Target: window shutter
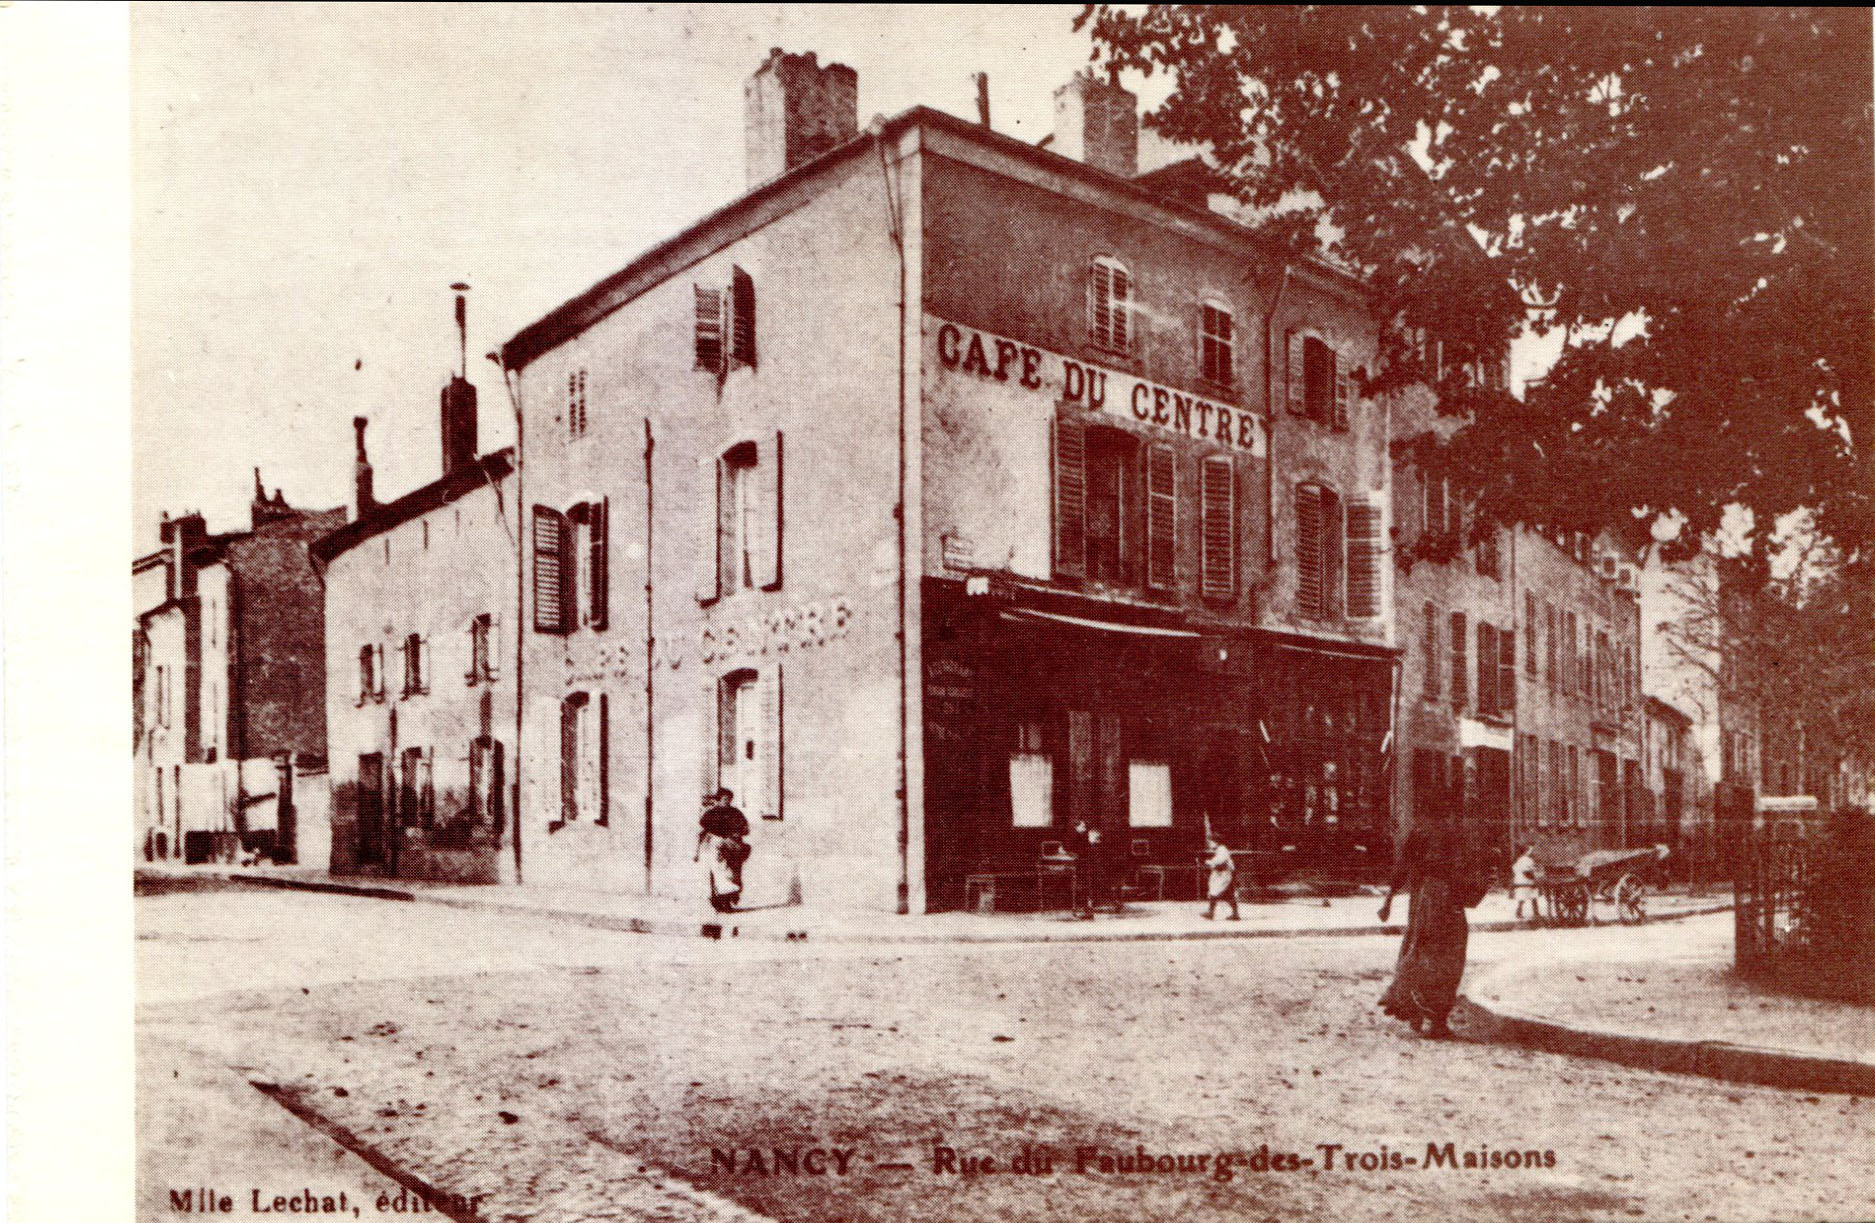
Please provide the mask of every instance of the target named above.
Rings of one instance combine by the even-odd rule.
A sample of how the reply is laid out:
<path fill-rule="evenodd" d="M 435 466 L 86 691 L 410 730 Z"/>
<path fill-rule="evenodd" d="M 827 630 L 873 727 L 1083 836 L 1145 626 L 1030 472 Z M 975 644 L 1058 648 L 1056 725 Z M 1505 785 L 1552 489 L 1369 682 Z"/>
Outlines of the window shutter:
<path fill-rule="evenodd" d="M 1334 366 L 1333 411 L 1332 427 L 1336 430 L 1345 431 L 1350 427 L 1350 406 L 1352 395 L 1351 372 L 1342 354 L 1336 351 L 1333 355 Z"/>
<path fill-rule="evenodd" d="M 694 333 L 695 367 L 720 374 L 724 372 L 725 342 L 723 322 L 724 309 L 723 292 L 695 285 L 695 326 Z"/>
<path fill-rule="evenodd" d="M 1083 576 L 1086 566 L 1085 515 L 1086 489 L 1085 428 L 1079 420 L 1057 416 L 1053 422 L 1054 442 L 1054 570 L 1056 576 Z"/>
<path fill-rule="evenodd" d="M 1323 521 L 1322 488 L 1311 484 L 1301 484 L 1296 489 L 1297 542 L 1297 607 L 1300 615 L 1318 620 L 1324 616 L 1323 553 Z"/>
<path fill-rule="evenodd" d="M 1438 700 L 1441 684 L 1438 655 L 1439 629 L 1437 607 L 1428 601 L 1423 609 L 1422 650 L 1423 654 L 1422 697 L 1428 700 Z"/>
<path fill-rule="evenodd" d="M 1201 547 L 1202 598 L 1225 601 L 1236 597 L 1236 552 L 1235 472 L 1233 460 L 1225 454 L 1204 457 L 1201 466 Z"/>
<path fill-rule="evenodd" d="M 565 632 L 565 612 L 570 574 L 566 562 L 567 524 L 564 515 L 546 506 L 536 505 L 533 514 L 534 551 L 533 570 L 534 598 L 534 627 L 537 632 L 560 633 Z"/>
<path fill-rule="evenodd" d="M 721 472 L 717 456 L 706 453 L 697 459 L 698 498 L 697 529 L 695 555 L 696 577 L 696 597 L 700 604 L 709 604 L 721 594 L 719 549 L 722 537 Z"/>
<path fill-rule="evenodd" d="M 1379 505 L 1372 500 L 1363 498 L 1350 502 L 1347 512 L 1348 616 L 1368 620 L 1381 614 L 1381 576 L 1380 563 L 1382 514 Z"/>
<path fill-rule="evenodd" d="M 1114 348 L 1123 351 L 1130 351 L 1130 286 L 1128 274 L 1124 269 L 1113 266 L 1110 270 L 1109 281 L 1111 292 L 1110 309 L 1111 343 Z"/>
<path fill-rule="evenodd" d="M 1502 710 L 1507 711 L 1515 709 L 1517 674 L 1516 629 L 1503 629 L 1500 634 L 1500 649 L 1498 673 L 1498 697 Z"/>
<path fill-rule="evenodd" d="M 591 584 L 590 625 L 596 630 L 607 629 L 609 621 L 609 498 L 604 498 L 589 510 Z"/>
<path fill-rule="evenodd" d="M 765 809 L 759 813 L 764 818 L 781 819 L 783 815 L 785 770 L 784 761 L 784 703 L 783 668 L 778 664 L 762 683 L 762 734 L 761 751 L 765 775 L 763 788 Z"/>
<path fill-rule="evenodd" d="M 1304 352 L 1306 337 L 1297 332 L 1290 332 L 1287 341 L 1286 383 L 1288 412 L 1298 416 L 1306 414 Z"/>
<path fill-rule="evenodd" d="M 758 528 L 760 535 L 756 548 L 756 585 L 762 589 L 772 590 L 780 587 L 782 579 L 783 483 L 783 436 L 778 430 L 771 438 L 758 443 L 757 460 L 754 474 L 757 484 Z"/>
<path fill-rule="evenodd" d="M 722 693 L 721 685 L 715 677 L 706 674 L 701 677 L 700 692 L 700 718 L 698 738 L 699 761 L 700 765 L 699 798 L 705 798 L 718 788 L 719 733 Z"/>
<path fill-rule="evenodd" d="M 578 772 L 578 729 L 579 705 L 570 697 L 561 701 L 560 751 L 561 755 L 560 766 L 562 805 L 561 822 L 573 823 L 578 817 L 577 792 Z"/>
<path fill-rule="evenodd" d="M 1176 578 L 1176 462 L 1172 447 L 1163 443 L 1146 446 L 1145 459 L 1148 521 L 1147 526 L 1147 573 L 1149 587 L 1162 590 L 1173 588 Z"/>
<path fill-rule="evenodd" d="M 1451 669 L 1451 704 L 1456 711 L 1466 708 L 1469 696 L 1467 617 L 1463 612 L 1455 612 L 1450 615 Z"/>
<path fill-rule="evenodd" d="M 386 694 L 386 661 L 384 644 L 378 643 L 373 646 L 375 665 L 374 670 L 375 690 L 373 695 L 381 700 Z"/>
<path fill-rule="evenodd" d="M 420 638 L 418 645 L 418 676 L 417 691 L 426 693 L 430 690 L 432 679 L 430 640 L 427 636 Z"/>
<path fill-rule="evenodd" d="M 1333 618 L 1346 614 L 1345 584 L 1346 553 L 1345 544 L 1345 515 L 1343 501 L 1333 489 L 1323 489 L 1321 493 L 1321 522 L 1320 535 L 1323 557 L 1323 594 L 1322 605 L 1325 618 Z"/>
<path fill-rule="evenodd" d="M 1498 650 L 1497 631 L 1493 625 L 1481 623 L 1476 626 L 1477 644 L 1477 704 L 1480 715 L 1492 715 L 1498 712 L 1497 689 L 1497 664 Z"/>
<path fill-rule="evenodd" d="M 500 617 L 497 613 L 487 616 L 484 647 L 485 657 L 485 677 L 491 681 L 499 678 L 501 664 L 500 633 Z"/>
<path fill-rule="evenodd" d="M 755 290 L 751 276 L 739 266 L 733 269 L 730 299 L 731 335 L 731 357 L 734 363 L 754 367 L 756 363 L 756 317 Z"/>
<path fill-rule="evenodd" d="M 596 822 L 601 825 L 609 825 L 610 789 L 609 764 L 610 752 L 609 719 L 609 697 L 602 692 L 598 698 L 597 731 L 597 760 L 598 806 Z"/>

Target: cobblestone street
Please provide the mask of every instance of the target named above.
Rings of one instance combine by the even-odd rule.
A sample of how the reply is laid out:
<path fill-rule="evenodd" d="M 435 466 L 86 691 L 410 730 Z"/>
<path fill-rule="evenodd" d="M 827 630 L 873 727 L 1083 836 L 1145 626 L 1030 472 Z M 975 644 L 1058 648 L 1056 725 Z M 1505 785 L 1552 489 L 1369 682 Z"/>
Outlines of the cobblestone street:
<path fill-rule="evenodd" d="M 535 918 L 344 898 L 230 891 L 139 900 L 141 1192 L 146 1218 L 163 1214 L 186 1147 L 190 1177 L 205 1176 L 203 1151 L 221 1151 L 220 1184 L 270 1193 L 244 1134 L 207 1105 L 241 1080 L 190 1078 L 180 1067 L 216 1065 L 269 1085 L 423 1184 L 473 1200 L 484 1219 L 725 1218 L 948 1220 L 1023 1218 L 1454 1218 L 1841 1219 L 1875 1214 L 1858 1156 L 1875 1136 L 1875 1105 L 1846 1096 L 1804 1096 L 1476 1044 L 1420 1041 L 1374 1009 L 1396 947 L 1390 938 L 1312 938 L 1037 946 L 877 948 L 705 942 L 607 933 Z M 1682 944 L 1724 937 L 1727 917 L 1633 930 L 1478 935 L 1474 966 L 1601 955 L 1600 939 Z M 1052 1161 L 1043 1175 L 1008 1171 L 1024 1150 Z M 1450 1142 L 1457 1167 L 1425 1167 Z"/>

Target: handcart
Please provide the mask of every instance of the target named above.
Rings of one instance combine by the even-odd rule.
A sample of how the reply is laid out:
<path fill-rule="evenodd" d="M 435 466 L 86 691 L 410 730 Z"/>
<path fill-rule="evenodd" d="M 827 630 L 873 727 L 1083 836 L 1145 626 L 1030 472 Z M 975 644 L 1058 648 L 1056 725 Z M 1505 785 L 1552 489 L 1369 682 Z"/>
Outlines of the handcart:
<path fill-rule="evenodd" d="M 1623 924 L 1638 924 L 1646 920 L 1645 902 L 1652 865 L 1664 861 L 1669 851 L 1665 844 L 1628 850 L 1595 850 L 1584 854 L 1572 864 L 1540 869 L 1536 884 L 1553 925 L 1583 925 L 1591 922 L 1593 906 L 1597 901 L 1611 908 L 1615 919 Z"/>

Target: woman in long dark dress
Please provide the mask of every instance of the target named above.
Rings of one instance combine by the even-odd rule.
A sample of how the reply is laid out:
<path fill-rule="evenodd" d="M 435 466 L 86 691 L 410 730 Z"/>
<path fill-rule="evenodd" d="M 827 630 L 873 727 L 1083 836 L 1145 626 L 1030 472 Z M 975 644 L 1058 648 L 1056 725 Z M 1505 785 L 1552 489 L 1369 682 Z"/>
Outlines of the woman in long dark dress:
<path fill-rule="evenodd" d="M 1467 845 L 1447 812 L 1434 810 L 1415 822 L 1401 847 L 1387 896 L 1378 914 L 1383 923 L 1388 920 L 1393 898 L 1400 890 L 1410 892 L 1409 915 L 1393 981 L 1380 1001 L 1383 1010 L 1435 1038 L 1448 1036 L 1447 1018 L 1454 1005 L 1465 965 L 1468 937 L 1465 909 L 1477 903 L 1476 878 Z"/>

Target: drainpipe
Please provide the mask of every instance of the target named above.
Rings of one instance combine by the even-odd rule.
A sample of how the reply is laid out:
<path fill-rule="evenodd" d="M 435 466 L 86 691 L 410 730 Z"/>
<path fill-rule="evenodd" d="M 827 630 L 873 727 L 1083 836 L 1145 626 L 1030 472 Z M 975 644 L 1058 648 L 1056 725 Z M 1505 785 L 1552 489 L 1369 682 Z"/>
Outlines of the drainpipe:
<path fill-rule="evenodd" d="M 1278 512 L 1275 477 L 1276 459 L 1275 437 L 1277 420 L 1281 414 L 1272 396 L 1272 369 L 1275 360 L 1271 351 L 1274 318 L 1279 309 L 1289 281 L 1289 273 L 1286 266 L 1268 310 L 1261 317 L 1262 342 L 1264 355 L 1262 376 L 1264 405 L 1266 416 L 1266 571 L 1273 570 L 1277 565 L 1276 530 Z"/>
<path fill-rule="evenodd" d="M 530 518 L 526 511 L 523 452 L 524 440 L 523 410 L 519 384 L 519 373 L 506 365 L 504 351 L 487 354 L 499 367 L 514 415 L 516 428 L 514 473 L 516 488 L 516 610 L 513 633 L 515 654 L 514 684 L 515 692 L 515 725 L 510 816 L 516 884 L 523 882 L 523 822 L 521 801 L 525 755 L 523 733 L 525 635 L 524 572 L 525 544 Z"/>
<path fill-rule="evenodd" d="M 909 804 L 908 739 L 909 700 L 908 653 L 906 535 L 905 525 L 907 486 L 907 403 L 905 385 L 907 366 L 906 336 L 907 314 L 907 267 L 900 208 L 887 157 L 883 127 L 875 124 L 871 132 L 879 158 L 888 211 L 889 232 L 898 254 L 898 301 L 897 417 L 898 427 L 897 490 L 894 516 L 896 521 L 898 572 L 896 593 L 899 676 L 898 778 L 897 785 L 898 820 L 897 837 L 898 869 L 896 913 L 903 916 L 909 913 Z"/>
<path fill-rule="evenodd" d="M 655 636 L 653 627 L 654 594 L 653 467 L 654 440 L 649 415 L 643 419 L 646 504 L 644 548 L 645 552 L 645 635 L 644 639 L 645 679 L 645 732 L 646 792 L 644 800 L 644 874 L 646 895 L 651 894 L 653 882 L 653 849 L 655 770 L 654 701 Z"/>

